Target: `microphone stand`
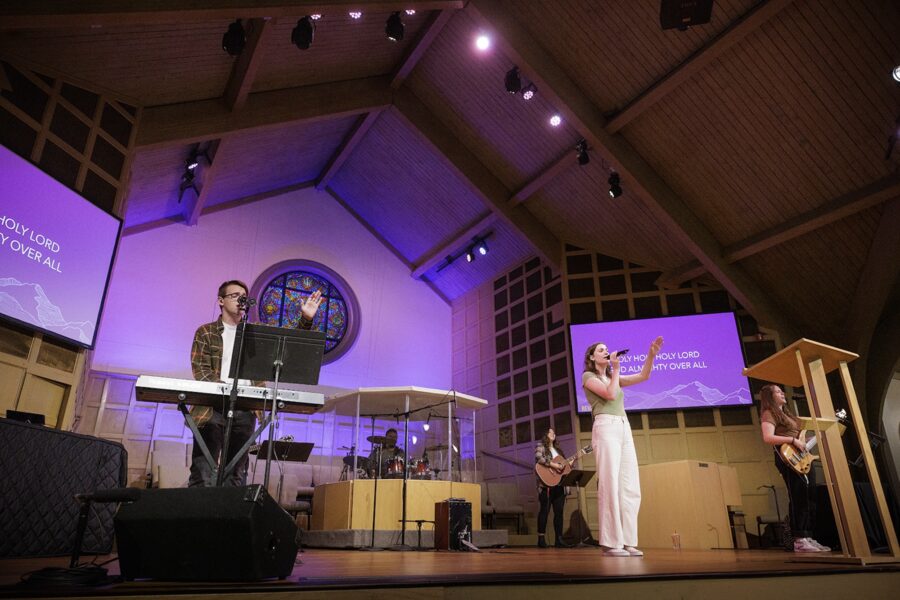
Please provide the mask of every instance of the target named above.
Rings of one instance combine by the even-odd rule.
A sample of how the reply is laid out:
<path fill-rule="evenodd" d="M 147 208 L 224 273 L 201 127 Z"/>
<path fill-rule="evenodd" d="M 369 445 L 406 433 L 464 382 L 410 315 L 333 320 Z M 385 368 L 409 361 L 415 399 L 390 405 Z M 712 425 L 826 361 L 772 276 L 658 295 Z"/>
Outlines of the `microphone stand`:
<path fill-rule="evenodd" d="M 235 346 L 237 350 L 236 366 L 228 402 L 228 407 L 226 415 L 226 424 L 223 439 L 222 453 L 219 462 L 216 479 L 216 487 L 222 487 L 224 480 L 228 454 L 238 391 L 238 386 L 245 329 L 248 317 L 248 301 L 245 295 L 239 299 L 239 308 L 243 309 L 241 319 L 236 332 Z"/>

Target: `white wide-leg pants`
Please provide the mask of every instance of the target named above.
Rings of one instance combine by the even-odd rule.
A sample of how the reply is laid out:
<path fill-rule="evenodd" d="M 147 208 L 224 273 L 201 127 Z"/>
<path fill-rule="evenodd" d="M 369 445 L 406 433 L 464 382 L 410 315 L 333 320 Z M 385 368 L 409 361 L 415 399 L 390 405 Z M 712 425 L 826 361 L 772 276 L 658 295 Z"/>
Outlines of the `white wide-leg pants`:
<path fill-rule="evenodd" d="M 638 466 L 632 434 L 627 417 L 601 414 L 595 417 L 592 429 L 592 444 L 597 466 L 598 496 L 599 544 L 611 548 L 621 548 L 625 546 L 638 546 L 638 515 L 641 497 Z"/>

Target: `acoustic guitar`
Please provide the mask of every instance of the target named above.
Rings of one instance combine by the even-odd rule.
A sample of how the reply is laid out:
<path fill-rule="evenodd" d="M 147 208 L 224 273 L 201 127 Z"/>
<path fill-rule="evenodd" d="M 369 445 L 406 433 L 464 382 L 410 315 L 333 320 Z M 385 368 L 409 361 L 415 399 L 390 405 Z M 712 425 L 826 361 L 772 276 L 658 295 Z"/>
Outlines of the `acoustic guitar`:
<path fill-rule="evenodd" d="M 799 475 L 804 475 L 808 474 L 812 466 L 813 461 L 819 459 L 819 456 L 811 453 L 812 448 L 817 444 L 817 436 L 813 436 L 806 441 L 804 450 L 800 451 L 791 443 L 783 443 L 779 448 L 778 454 L 782 461 Z M 846 410 L 842 409 L 835 414 L 835 416 L 841 424 L 846 424 L 846 419 L 847 415 Z M 802 430 L 799 435 L 799 439 L 804 439 L 808 430 Z"/>
<path fill-rule="evenodd" d="M 534 467 L 536 474 L 546 486 L 553 487 L 559 484 L 563 477 L 572 470 L 572 465 L 576 459 L 583 455 L 592 453 L 592 446 L 588 445 L 578 451 L 575 455 L 568 459 L 558 456 L 554 458 L 551 462 L 557 468 L 536 463 Z"/>

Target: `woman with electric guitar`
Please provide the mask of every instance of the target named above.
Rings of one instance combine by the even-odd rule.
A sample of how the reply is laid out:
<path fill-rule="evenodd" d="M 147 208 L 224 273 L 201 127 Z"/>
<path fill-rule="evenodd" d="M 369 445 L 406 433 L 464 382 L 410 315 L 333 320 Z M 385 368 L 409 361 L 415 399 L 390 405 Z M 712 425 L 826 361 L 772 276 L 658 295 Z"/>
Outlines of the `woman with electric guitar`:
<path fill-rule="evenodd" d="M 773 446 L 775 455 L 775 465 L 784 480 L 789 495 L 789 518 L 794 552 L 802 553 L 813 552 L 830 552 L 830 548 L 819 543 L 811 537 L 815 522 L 816 505 L 815 500 L 815 470 L 809 469 L 807 474 L 799 473 L 781 458 L 786 454 L 795 454 L 788 451 L 791 447 L 795 448 L 798 454 L 804 454 L 808 451 L 805 439 L 801 439 L 800 422 L 787 405 L 783 390 L 779 386 L 770 384 L 763 387 L 760 392 L 760 418 L 763 442 Z"/>

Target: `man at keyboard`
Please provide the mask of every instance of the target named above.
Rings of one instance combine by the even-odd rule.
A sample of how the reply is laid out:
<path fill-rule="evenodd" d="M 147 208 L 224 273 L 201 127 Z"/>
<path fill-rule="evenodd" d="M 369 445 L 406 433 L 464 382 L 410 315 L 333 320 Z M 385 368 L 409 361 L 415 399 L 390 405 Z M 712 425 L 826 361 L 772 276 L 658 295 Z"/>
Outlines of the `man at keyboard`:
<path fill-rule="evenodd" d="M 231 280 L 223 283 L 218 290 L 218 302 L 221 313 L 217 320 L 199 327 L 194 336 L 191 352 L 191 362 L 193 375 L 196 380 L 231 383 L 228 375 L 237 327 L 246 309 L 249 290 L 246 284 L 238 280 Z M 201 435 L 213 457 L 228 463 L 252 435 L 255 429 L 256 418 L 252 411 L 235 410 L 228 457 L 220 457 L 224 443 L 225 417 L 220 406 L 216 407 L 194 406 L 191 411 Z M 215 486 L 216 472 L 212 469 L 195 439 L 193 447 L 189 486 Z M 312 329 L 313 319 L 323 299 L 320 290 L 316 291 L 306 298 L 301 308 L 300 329 Z M 226 486 L 240 486 L 245 484 L 249 457 L 246 453 L 222 484 Z M 250 385 L 249 381 L 240 383 Z"/>

